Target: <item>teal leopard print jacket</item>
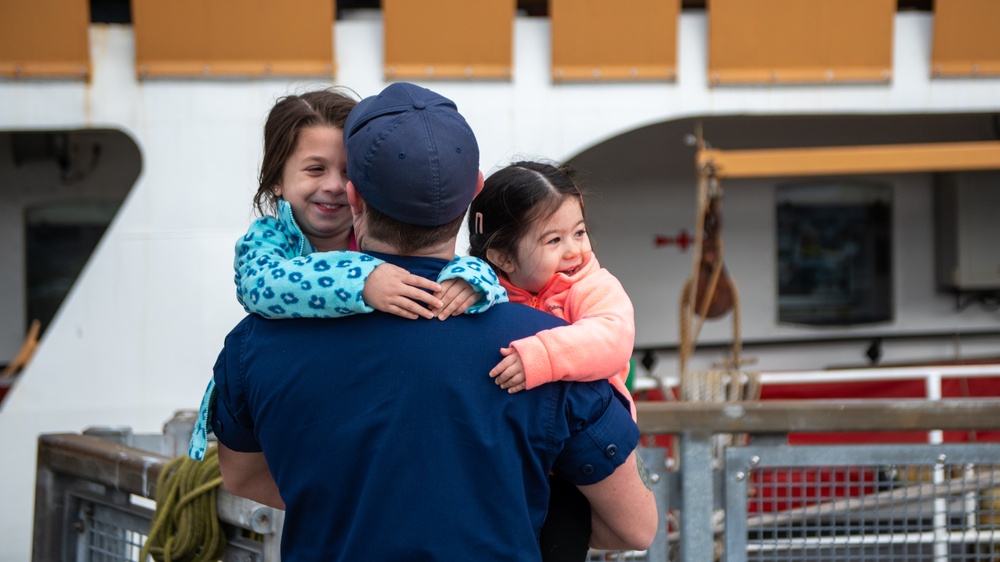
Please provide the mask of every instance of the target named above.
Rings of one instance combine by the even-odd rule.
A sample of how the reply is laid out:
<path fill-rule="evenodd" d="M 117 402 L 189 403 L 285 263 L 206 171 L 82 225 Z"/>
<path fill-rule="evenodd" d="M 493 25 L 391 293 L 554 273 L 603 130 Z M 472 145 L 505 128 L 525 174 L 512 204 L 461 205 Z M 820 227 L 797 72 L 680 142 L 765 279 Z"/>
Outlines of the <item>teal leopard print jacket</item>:
<path fill-rule="evenodd" d="M 317 252 L 295 223 L 290 206 L 285 200 L 279 200 L 278 217 L 263 217 L 254 221 L 247 233 L 236 243 L 234 268 L 238 299 L 246 311 L 270 318 L 322 317 L 333 318 L 374 311 L 361 299 L 365 280 L 382 261 L 362 253 L 351 251 Z M 437 279 L 439 283 L 449 279 L 461 278 L 483 294 L 479 301 L 468 309 L 466 313 L 479 313 L 500 302 L 506 302 L 508 296 L 491 267 L 479 258 L 457 256 L 445 268 Z"/>

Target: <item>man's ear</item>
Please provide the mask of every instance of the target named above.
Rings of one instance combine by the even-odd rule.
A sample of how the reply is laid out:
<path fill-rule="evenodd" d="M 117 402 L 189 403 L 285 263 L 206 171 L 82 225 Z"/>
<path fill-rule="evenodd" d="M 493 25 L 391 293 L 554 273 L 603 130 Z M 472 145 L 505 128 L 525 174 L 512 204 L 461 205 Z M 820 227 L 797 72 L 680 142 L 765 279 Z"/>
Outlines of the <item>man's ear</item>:
<path fill-rule="evenodd" d="M 346 185 L 346 192 L 349 204 L 352 210 L 352 215 L 358 215 L 364 207 L 364 200 L 357 191 L 352 181 L 348 181 Z"/>
<path fill-rule="evenodd" d="M 481 170 L 478 174 L 477 186 L 475 192 L 474 197 L 479 195 L 482 190 L 484 186 L 484 176 Z"/>
<path fill-rule="evenodd" d="M 352 215 L 355 239 L 359 248 L 365 248 L 365 235 L 366 233 L 364 215 L 365 203 L 352 182 L 348 181 L 346 185 L 345 189 Z"/>
<path fill-rule="evenodd" d="M 487 260 L 498 267 L 504 272 L 510 274 L 514 269 L 514 264 L 507 253 L 493 248 L 489 248 L 486 253 Z"/>

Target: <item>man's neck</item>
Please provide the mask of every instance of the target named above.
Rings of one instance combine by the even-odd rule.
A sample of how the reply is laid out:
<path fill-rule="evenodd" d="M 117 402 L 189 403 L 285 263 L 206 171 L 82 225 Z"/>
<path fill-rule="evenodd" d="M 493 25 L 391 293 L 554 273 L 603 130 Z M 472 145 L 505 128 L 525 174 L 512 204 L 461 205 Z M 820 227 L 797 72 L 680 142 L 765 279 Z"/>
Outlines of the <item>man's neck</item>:
<path fill-rule="evenodd" d="M 405 255 L 415 257 L 420 257 L 441 258 L 449 261 L 453 259 L 455 255 L 456 242 L 454 238 L 439 245 L 422 249 L 421 250 L 409 252 Z M 394 255 L 404 255 L 399 250 L 389 244 L 366 237 L 360 241 L 362 251 L 369 252 L 375 252 Z"/>

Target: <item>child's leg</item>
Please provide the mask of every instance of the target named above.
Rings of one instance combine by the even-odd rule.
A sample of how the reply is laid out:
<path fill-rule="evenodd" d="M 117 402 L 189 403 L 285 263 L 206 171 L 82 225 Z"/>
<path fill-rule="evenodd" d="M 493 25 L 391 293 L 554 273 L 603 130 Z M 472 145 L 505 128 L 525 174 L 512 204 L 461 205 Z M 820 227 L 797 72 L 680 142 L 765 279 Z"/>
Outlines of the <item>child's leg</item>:
<path fill-rule="evenodd" d="M 591 532 L 591 513 L 589 503 L 583 494 L 573 485 L 555 476 L 549 476 L 551 492 L 548 513 L 540 533 L 540 543 L 543 562 L 583 562 L 587 557 L 589 540 Z"/>

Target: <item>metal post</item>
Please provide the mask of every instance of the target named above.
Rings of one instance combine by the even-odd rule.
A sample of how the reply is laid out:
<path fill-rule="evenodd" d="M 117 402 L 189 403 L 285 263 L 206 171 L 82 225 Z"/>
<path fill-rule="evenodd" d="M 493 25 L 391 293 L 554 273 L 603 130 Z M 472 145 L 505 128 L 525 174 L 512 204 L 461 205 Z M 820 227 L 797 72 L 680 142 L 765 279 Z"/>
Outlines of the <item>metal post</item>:
<path fill-rule="evenodd" d="M 681 496 L 680 529 L 681 542 L 680 553 L 680 562 L 702 562 L 713 559 L 714 545 L 714 538 L 712 522 L 713 508 L 713 477 L 711 432 L 694 431 L 685 431 L 680 434 L 679 450 L 682 492 Z"/>
<path fill-rule="evenodd" d="M 669 491 L 666 461 L 666 449 L 661 447 L 640 447 L 637 451 L 647 469 L 652 490 L 655 497 L 659 519 L 657 531 L 653 544 L 648 548 L 646 559 L 651 562 L 666 562 L 668 558 L 669 546 L 667 534 L 667 523 L 666 518 L 669 507 Z"/>
<path fill-rule="evenodd" d="M 946 562 L 948 558 L 947 502 L 945 498 L 936 498 L 933 502 L 933 519 L 935 539 L 933 547 L 935 562 Z M 942 399 L 942 377 L 939 371 L 930 371 L 925 380 L 927 400 L 938 401 Z M 933 473 L 933 483 L 942 484 L 945 480 L 945 459 L 941 458 L 934 468 Z M 943 430 L 930 430 L 928 434 L 928 442 L 932 444 L 943 444 Z"/>

